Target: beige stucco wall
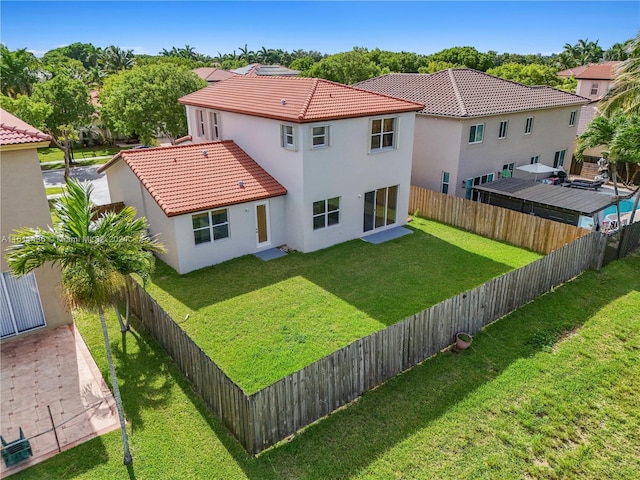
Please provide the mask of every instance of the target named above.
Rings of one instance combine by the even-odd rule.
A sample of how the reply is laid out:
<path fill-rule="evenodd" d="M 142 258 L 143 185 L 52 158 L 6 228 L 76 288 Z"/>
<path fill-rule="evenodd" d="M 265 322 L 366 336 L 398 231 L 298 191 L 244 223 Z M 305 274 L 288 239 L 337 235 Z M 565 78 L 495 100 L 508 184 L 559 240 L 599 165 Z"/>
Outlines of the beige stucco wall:
<path fill-rule="evenodd" d="M 603 97 L 608 90 L 611 84 L 611 80 L 597 80 L 579 79 L 578 82 L 577 89 L 576 93 L 581 96 L 591 99 L 595 99 Z M 598 85 L 597 94 L 591 94 L 592 87 L 593 83 Z"/>
<path fill-rule="evenodd" d="M 9 270 L 5 258 L 5 250 L 11 243 L 11 235 L 14 230 L 21 227 L 40 227 L 45 228 L 52 224 L 41 173 L 35 148 L 12 150 L 1 148 L 0 153 L 0 231 L 2 239 L 2 258 L 0 262 L 2 272 Z M 72 322 L 72 317 L 63 305 L 60 287 L 60 270 L 56 267 L 45 266 L 34 271 L 46 322 L 46 328 L 50 329 Z"/>
<path fill-rule="evenodd" d="M 538 155 L 541 163 L 553 166 L 555 151 L 567 150 L 565 158 L 565 169 L 568 170 L 575 144 L 576 132 L 580 111 L 579 106 L 566 107 L 469 119 L 456 119 L 442 118 L 420 115 L 416 125 L 416 138 L 414 144 L 412 184 L 440 192 L 442 170 L 450 173 L 450 194 L 465 196 L 465 190 L 461 181 L 490 173 L 499 174 L 503 165 L 513 162 L 516 167 L 529 164 L 531 157 Z M 469 144 L 469 131 L 472 125 L 484 124 L 483 140 L 479 143 Z M 507 137 L 502 139 L 498 138 L 500 121 L 508 121 Z M 535 117 L 531 134 L 525 134 L 526 118 Z M 569 125 L 570 113 L 576 110 L 576 118 L 573 126 Z"/>

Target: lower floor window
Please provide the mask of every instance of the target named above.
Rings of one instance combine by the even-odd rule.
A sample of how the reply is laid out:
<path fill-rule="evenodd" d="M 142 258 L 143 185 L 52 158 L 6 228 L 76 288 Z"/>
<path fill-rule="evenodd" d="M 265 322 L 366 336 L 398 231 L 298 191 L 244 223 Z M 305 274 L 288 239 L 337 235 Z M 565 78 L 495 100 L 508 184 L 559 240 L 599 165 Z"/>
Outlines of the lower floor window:
<path fill-rule="evenodd" d="M 472 179 L 468 179 L 465 184 L 466 187 L 465 198 L 469 200 L 478 200 L 479 196 L 478 192 L 473 191 L 473 186 L 475 186 L 487 183 L 494 181 L 494 173 L 490 173 L 483 175 L 479 176 Z"/>
<path fill-rule="evenodd" d="M 448 172 L 442 172 L 441 193 L 446 194 L 448 194 L 449 190 L 449 183 L 450 173 Z"/>
<path fill-rule="evenodd" d="M 228 213 L 227 209 L 221 209 L 192 215 L 192 222 L 194 234 L 194 240 L 196 245 L 204 243 L 208 243 L 220 240 L 229 237 L 229 230 Z"/>
<path fill-rule="evenodd" d="M 340 197 L 335 197 L 325 200 L 317 201 L 313 203 L 313 229 L 316 230 L 339 224 Z"/>
<path fill-rule="evenodd" d="M 555 152 L 554 161 L 553 167 L 556 168 L 563 167 L 566 153 L 566 150 L 561 150 L 563 151 L 559 151 Z"/>

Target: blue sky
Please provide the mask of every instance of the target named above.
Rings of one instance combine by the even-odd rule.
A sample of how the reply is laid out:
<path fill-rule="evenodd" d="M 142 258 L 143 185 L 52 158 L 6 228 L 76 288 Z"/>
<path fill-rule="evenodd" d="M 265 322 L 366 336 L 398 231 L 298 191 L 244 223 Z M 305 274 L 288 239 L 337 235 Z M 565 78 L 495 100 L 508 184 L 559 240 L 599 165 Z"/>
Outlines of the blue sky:
<path fill-rule="evenodd" d="M 355 46 L 430 54 L 448 47 L 470 45 L 479 50 L 518 53 L 559 53 L 566 43 L 576 43 L 578 39 L 598 40 L 603 49 L 636 36 L 640 30 L 640 1 L 577 1 L 563 2 L 527 1 L 469 2 L 443 1 L 438 2 L 338 1 L 307 2 L 293 1 L 228 1 L 224 2 L 114 1 L 31 2 L 1 0 L 0 5 L 0 41 L 11 49 L 26 48 L 39 56 L 51 49 L 78 41 L 105 47 L 113 44 L 139 53 L 156 54 L 164 48 L 192 45 L 198 52 L 211 55 L 230 52 L 247 44 L 250 50 L 269 48 L 317 50 L 323 53 L 334 53 L 350 50 Z"/>

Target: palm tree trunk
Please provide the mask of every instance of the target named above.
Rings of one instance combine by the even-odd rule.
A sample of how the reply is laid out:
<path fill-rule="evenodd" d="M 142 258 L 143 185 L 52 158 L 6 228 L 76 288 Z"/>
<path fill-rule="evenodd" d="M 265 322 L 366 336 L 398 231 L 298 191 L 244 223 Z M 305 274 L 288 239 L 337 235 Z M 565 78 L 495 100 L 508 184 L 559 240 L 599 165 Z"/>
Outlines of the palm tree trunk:
<path fill-rule="evenodd" d="M 131 465 L 133 461 L 130 451 L 122 402 L 116 373 L 113 360 L 103 308 L 99 305 L 98 311 L 102 328 L 111 380 L 115 402 L 120 422 L 124 454 L 123 457 L 123 461 L 124 465 Z"/>

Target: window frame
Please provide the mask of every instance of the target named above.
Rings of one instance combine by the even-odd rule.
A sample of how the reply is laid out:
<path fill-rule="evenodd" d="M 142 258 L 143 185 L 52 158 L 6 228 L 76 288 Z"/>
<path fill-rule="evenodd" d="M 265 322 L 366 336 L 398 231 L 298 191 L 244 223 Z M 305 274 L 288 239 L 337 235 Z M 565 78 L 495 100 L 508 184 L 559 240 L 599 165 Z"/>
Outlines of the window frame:
<path fill-rule="evenodd" d="M 483 142 L 484 133 L 484 129 L 485 123 L 476 124 L 470 125 L 469 132 L 468 140 L 468 144 L 477 144 Z M 480 137 L 478 140 L 478 129 L 480 132 Z M 473 130 L 473 134 L 474 140 L 471 140 Z"/>
<path fill-rule="evenodd" d="M 196 247 L 207 244 L 213 244 L 224 240 L 230 238 L 229 208 L 221 208 L 221 209 L 209 210 L 202 212 L 196 212 L 191 215 L 192 223 L 192 230 L 194 237 L 194 244 Z M 194 217 L 203 215 L 207 214 L 207 224 L 203 226 L 197 227 L 194 226 Z M 195 233 L 207 230 L 209 239 L 199 241 Z M 226 220 L 222 222 L 214 223 L 214 215 L 219 214 L 219 212 L 224 212 Z M 226 235 L 218 237 L 215 234 L 216 227 L 226 227 Z"/>
<path fill-rule="evenodd" d="M 337 196 L 322 200 L 314 201 L 312 204 L 312 227 L 314 231 L 326 229 L 340 225 L 341 196 Z M 323 202 L 323 211 L 316 213 L 315 210 L 315 205 Z M 333 200 L 337 201 L 337 208 L 330 209 L 331 203 Z M 316 225 L 316 220 L 321 218 L 323 219 L 323 225 Z M 337 217 L 336 221 L 332 221 L 332 215 Z"/>
<path fill-rule="evenodd" d="M 195 110 L 196 122 L 197 134 L 199 138 L 205 137 L 206 135 L 206 126 L 205 121 L 204 110 L 202 109 L 197 109 Z"/>
<path fill-rule="evenodd" d="M 370 118 L 369 122 L 369 153 L 374 154 L 397 149 L 399 126 L 399 116 L 387 116 L 383 117 Z M 392 130 L 385 130 L 386 121 L 391 120 L 393 124 Z M 374 123 L 380 121 L 380 132 L 373 132 Z M 386 136 L 388 136 L 391 135 L 391 145 L 384 146 Z M 373 138 L 379 138 L 379 146 L 374 148 L 373 143 Z"/>
<path fill-rule="evenodd" d="M 319 149 L 326 148 L 330 146 L 330 125 L 316 125 L 309 128 L 310 141 L 310 145 L 311 149 Z M 324 133 L 320 135 L 316 135 L 314 132 L 314 129 L 318 129 L 321 128 L 324 130 Z M 323 138 L 323 143 L 315 145 L 314 140 L 317 138 Z"/>
<path fill-rule="evenodd" d="M 296 131 L 296 126 L 291 124 L 281 124 L 280 127 L 281 147 L 285 149 L 294 151 L 297 150 Z M 287 129 L 291 129 L 291 133 L 287 133 Z M 291 143 L 287 142 L 288 138 L 291 138 Z"/>
<path fill-rule="evenodd" d="M 592 82 L 590 93 L 591 96 L 596 95 L 598 95 L 599 87 L 599 82 Z"/>
<path fill-rule="evenodd" d="M 449 193 L 450 181 L 450 172 L 442 171 L 441 178 L 441 190 L 440 192 L 444 194 L 448 194 Z"/>
<path fill-rule="evenodd" d="M 532 116 L 526 118 L 525 126 L 525 130 L 524 134 L 527 135 L 528 135 L 532 134 L 534 122 L 534 117 Z"/>
<path fill-rule="evenodd" d="M 499 126 L 498 139 L 503 139 L 507 138 L 508 129 L 508 125 L 509 121 L 505 120 L 500 122 Z"/>
<path fill-rule="evenodd" d="M 209 111 L 209 127 L 211 139 L 212 141 L 216 141 L 221 139 L 220 130 L 220 116 L 219 112 L 215 111 Z"/>
<path fill-rule="evenodd" d="M 577 112 L 578 111 L 574 110 L 570 112 L 569 125 L 569 127 L 571 127 L 575 126 L 577 114 Z"/>
<path fill-rule="evenodd" d="M 533 155 L 530 159 L 530 164 L 535 164 L 540 162 L 539 157 L 539 155 Z"/>
<path fill-rule="evenodd" d="M 564 150 L 557 151 L 555 152 L 554 157 L 553 168 L 557 168 L 562 167 L 564 168 L 564 162 L 566 158 L 566 155 L 567 149 L 562 149 Z"/>
<path fill-rule="evenodd" d="M 508 163 L 503 165 L 502 168 L 501 172 L 505 170 L 509 170 L 512 176 L 515 168 L 515 162 L 510 162 Z"/>

